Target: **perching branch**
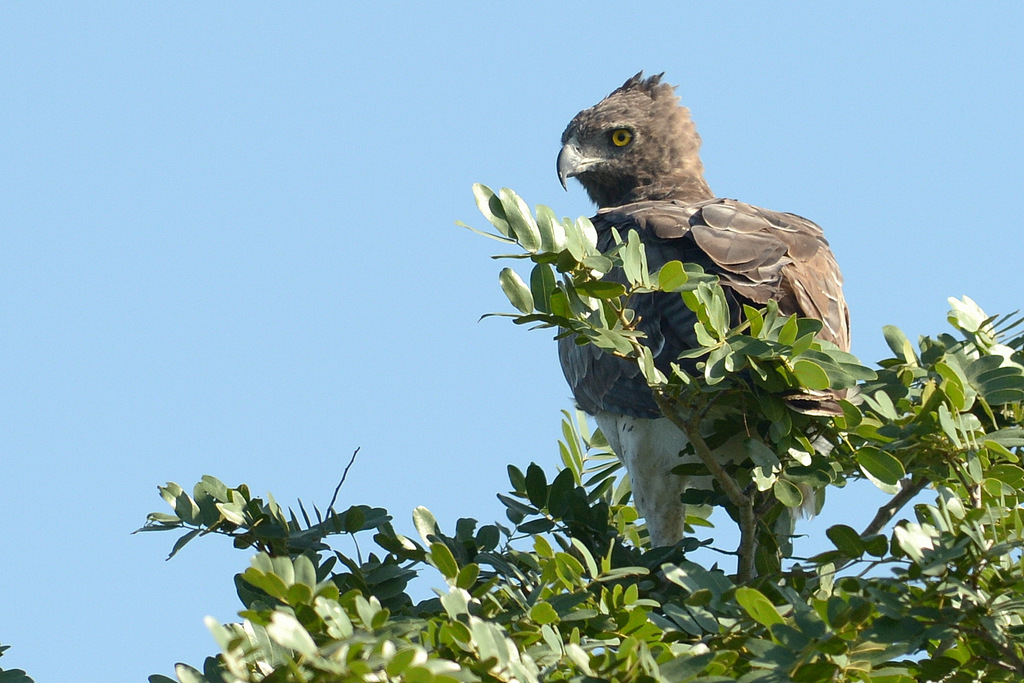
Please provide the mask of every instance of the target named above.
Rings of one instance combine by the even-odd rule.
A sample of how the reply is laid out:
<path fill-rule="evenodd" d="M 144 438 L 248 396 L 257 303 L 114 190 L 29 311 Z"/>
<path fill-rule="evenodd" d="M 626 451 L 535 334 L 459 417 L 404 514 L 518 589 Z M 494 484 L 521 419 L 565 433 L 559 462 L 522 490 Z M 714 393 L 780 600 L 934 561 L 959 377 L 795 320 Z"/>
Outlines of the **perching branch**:
<path fill-rule="evenodd" d="M 741 538 L 737 551 L 738 558 L 737 575 L 738 582 L 746 582 L 755 576 L 754 559 L 756 544 L 756 523 L 752 498 L 744 493 L 737 483 L 719 463 L 700 432 L 699 419 L 685 419 L 679 412 L 675 403 L 660 390 L 654 390 L 654 397 L 663 415 L 685 433 L 697 455 L 723 489 L 730 500 L 739 509 Z"/>
<path fill-rule="evenodd" d="M 879 508 L 875 516 L 861 534 L 862 538 L 879 533 L 907 503 L 929 484 L 928 480 L 922 476 L 915 479 L 905 479 L 900 481 L 901 490 L 897 493 L 884 505 Z"/>

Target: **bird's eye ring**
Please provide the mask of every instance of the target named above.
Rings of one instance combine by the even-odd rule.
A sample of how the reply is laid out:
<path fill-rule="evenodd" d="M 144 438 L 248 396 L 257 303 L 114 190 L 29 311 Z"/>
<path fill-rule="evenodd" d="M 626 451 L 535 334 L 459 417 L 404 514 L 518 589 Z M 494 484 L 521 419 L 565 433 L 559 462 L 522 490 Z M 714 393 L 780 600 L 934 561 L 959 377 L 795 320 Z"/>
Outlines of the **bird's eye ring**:
<path fill-rule="evenodd" d="M 611 140 L 612 144 L 618 147 L 624 147 L 632 141 L 633 135 L 630 130 L 624 128 L 620 128 L 613 131 L 611 135 Z"/>

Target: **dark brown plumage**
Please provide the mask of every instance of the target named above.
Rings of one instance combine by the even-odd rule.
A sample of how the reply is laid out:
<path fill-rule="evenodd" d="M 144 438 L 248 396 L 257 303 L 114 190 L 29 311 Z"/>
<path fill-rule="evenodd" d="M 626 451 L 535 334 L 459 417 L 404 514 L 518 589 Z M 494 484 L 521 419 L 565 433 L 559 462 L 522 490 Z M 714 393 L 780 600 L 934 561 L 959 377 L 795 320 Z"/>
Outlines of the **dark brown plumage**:
<path fill-rule="evenodd" d="M 719 277 L 737 324 L 743 303 L 758 306 L 775 299 L 782 313 L 816 318 L 825 323 L 821 336 L 847 351 L 849 347 L 849 319 L 839 269 L 819 226 L 799 216 L 770 211 L 729 199 L 715 198 L 704 178 L 699 152 L 701 142 L 687 109 L 679 105 L 673 86 L 661 82 L 661 74 L 645 79 L 639 73 L 595 106 L 577 113 L 563 134 L 557 169 L 563 186 L 569 177 L 576 177 L 600 209 L 593 219 L 602 251 L 612 246 L 612 227 L 624 234 L 634 228 L 644 243 L 652 272 L 671 260 L 695 263 Z M 686 441 L 682 433 L 665 423 L 636 364 L 611 356 L 590 345 L 581 346 L 566 338 L 559 341 L 560 362 L 579 406 L 597 417 L 599 425 L 629 470 L 639 511 L 646 517 L 654 546 L 673 543 L 681 538 L 683 512 L 677 496 L 688 483 L 669 473 Z M 637 297 L 631 305 L 641 318 L 639 326 L 658 366 L 666 372 L 679 353 L 696 345 L 693 314 L 676 294 L 659 293 Z M 743 457 L 740 453 L 724 454 L 725 460 Z M 621 280 L 622 274 L 613 272 L 608 277 Z"/>

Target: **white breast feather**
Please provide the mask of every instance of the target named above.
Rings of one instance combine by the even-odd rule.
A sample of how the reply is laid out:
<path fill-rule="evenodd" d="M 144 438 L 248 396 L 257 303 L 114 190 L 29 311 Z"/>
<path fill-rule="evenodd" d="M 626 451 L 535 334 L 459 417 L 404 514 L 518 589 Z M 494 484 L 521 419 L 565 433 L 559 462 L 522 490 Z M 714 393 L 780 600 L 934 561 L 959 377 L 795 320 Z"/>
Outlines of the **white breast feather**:
<path fill-rule="evenodd" d="M 700 462 L 696 455 L 688 454 L 680 457 L 680 453 L 689 443 L 685 433 L 665 418 L 651 419 L 637 418 L 600 411 L 595 418 L 612 449 L 624 464 L 631 480 L 634 503 L 640 515 L 645 518 L 652 547 L 673 545 L 683 538 L 686 510 L 679 497 L 688 488 L 710 488 L 710 477 L 684 477 L 670 471 L 679 464 Z M 716 452 L 723 462 L 743 460 L 742 438 L 729 442 Z"/>

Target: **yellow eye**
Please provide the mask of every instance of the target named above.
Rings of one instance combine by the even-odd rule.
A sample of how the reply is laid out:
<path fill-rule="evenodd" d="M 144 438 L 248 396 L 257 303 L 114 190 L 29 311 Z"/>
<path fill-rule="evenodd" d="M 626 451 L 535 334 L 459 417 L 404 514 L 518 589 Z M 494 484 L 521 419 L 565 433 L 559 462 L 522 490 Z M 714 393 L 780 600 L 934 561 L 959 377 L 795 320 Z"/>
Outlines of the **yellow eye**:
<path fill-rule="evenodd" d="M 614 145 L 618 147 L 623 147 L 627 145 L 631 142 L 633 136 L 630 130 L 624 128 L 620 128 L 613 131 L 611 135 L 611 140 Z"/>

